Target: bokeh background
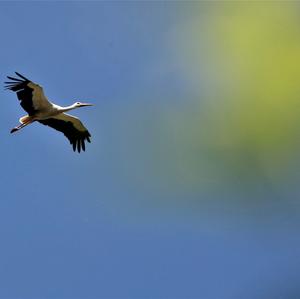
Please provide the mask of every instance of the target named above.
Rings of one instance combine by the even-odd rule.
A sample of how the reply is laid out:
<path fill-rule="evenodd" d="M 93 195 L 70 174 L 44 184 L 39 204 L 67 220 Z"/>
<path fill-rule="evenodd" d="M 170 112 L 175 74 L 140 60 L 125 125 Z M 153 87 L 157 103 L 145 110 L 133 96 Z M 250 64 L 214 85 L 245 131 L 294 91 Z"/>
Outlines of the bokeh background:
<path fill-rule="evenodd" d="M 94 102 L 95 107 L 75 110 L 74 114 L 82 119 L 92 134 L 92 142 L 85 153 L 75 153 L 62 135 L 36 123 L 12 136 L 9 132 L 23 113 L 14 93 L 2 90 L 1 128 L 0 271 L 0 299 L 38 298 L 53 299 L 166 298 L 233 299 L 300 298 L 300 209 L 299 200 L 300 142 L 300 8 L 297 2 L 194 2 L 133 1 L 119 2 L 24 2 L 0 2 L 1 64 L 1 79 L 17 71 L 43 86 L 47 96 L 56 103 L 66 105 L 78 100 Z"/>

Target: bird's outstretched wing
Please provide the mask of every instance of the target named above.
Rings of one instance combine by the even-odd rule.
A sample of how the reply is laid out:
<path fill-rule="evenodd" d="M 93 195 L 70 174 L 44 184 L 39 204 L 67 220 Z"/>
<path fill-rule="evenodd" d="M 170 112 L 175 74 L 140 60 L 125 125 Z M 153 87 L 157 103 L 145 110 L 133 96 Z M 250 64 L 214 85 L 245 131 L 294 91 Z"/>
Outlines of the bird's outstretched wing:
<path fill-rule="evenodd" d="M 44 120 L 39 120 L 39 122 L 43 124 L 51 127 L 61 132 L 69 139 L 70 143 L 73 147 L 74 152 L 76 149 L 80 153 L 81 149 L 85 152 L 85 140 L 90 141 L 91 135 L 79 119 L 71 115 L 64 113 L 58 115 L 48 119 Z"/>
<path fill-rule="evenodd" d="M 25 111 L 31 116 L 37 112 L 51 107 L 50 103 L 45 96 L 42 87 L 36 84 L 17 72 L 14 73 L 20 78 L 16 78 L 8 76 L 6 77 L 12 81 L 5 82 L 5 88 L 17 93 L 17 96 L 20 101 L 20 104 Z"/>

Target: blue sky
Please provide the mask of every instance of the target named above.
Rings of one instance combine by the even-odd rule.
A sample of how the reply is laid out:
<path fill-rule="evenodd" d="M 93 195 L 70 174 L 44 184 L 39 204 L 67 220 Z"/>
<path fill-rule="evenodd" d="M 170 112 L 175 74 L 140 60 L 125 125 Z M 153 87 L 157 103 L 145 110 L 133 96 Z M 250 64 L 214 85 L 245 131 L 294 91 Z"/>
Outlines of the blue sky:
<path fill-rule="evenodd" d="M 130 298 L 175 299 L 299 298 L 298 280 L 300 272 L 299 255 L 299 188 L 297 182 L 299 158 L 291 163 L 288 176 L 275 181 L 265 176 L 250 149 L 237 156 L 229 150 L 206 144 L 202 137 L 213 134 L 210 125 L 197 121 L 207 117 L 211 111 L 205 106 L 207 91 L 213 84 L 208 76 L 210 69 L 193 71 L 191 79 L 186 74 L 185 56 L 181 52 L 193 37 L 183 34 L 192 19 L 204 20 L 219 4 L 210 5 L 206 2 L 30 2 L 0 2 L 1 64 L 2 79 L 16 71 L 42 85 L 49 99 L 61 105 L 68 105 L 78 100 L 92 102 L 96 106 L 73 111 L 74 115 L 79 116 L 92 134 L 92 142 L 82 154 L 73 153 L 68 141 L 54 130 L 34 124 L 13 135 L 8 134 L 24 113 L 14 94 L 5 90 L 1 91 L 2 105 L 0 121 L 2 145 L 0 151 L 2 163 L 0 213 L 0 299 Z M 201 63 L 207 63 L 205 56 L 200 57 Z M 208 36 L 203 34 L 202 46 Z"/>

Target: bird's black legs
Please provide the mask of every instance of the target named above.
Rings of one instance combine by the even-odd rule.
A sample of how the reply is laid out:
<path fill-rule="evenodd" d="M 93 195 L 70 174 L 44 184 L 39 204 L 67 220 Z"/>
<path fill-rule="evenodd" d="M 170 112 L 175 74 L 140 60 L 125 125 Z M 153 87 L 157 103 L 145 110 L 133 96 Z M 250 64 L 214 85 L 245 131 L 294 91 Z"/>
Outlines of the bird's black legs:
<path fill-rule="evenodd" d="M 19 130 L 16 126 L 15 128 L 11 129 L 10 133 L 13 133 Z"/>
<path fill-rule="evenodd" d="M 28 124 L 22 124 L 18 126 L 13 128 L 14 129 L 11 129 L 10 133 L 13 133 L 19 130 Z"/>
<path fill-rule="evenodd" d="M 29 124 L 33 122 L 32 120 L 25 123 L 22 123 L 22 124 L 18 126 L 13 128 L 14 129 L 11 129 L 10 133 L 13 133 L 21 129 Z"/>

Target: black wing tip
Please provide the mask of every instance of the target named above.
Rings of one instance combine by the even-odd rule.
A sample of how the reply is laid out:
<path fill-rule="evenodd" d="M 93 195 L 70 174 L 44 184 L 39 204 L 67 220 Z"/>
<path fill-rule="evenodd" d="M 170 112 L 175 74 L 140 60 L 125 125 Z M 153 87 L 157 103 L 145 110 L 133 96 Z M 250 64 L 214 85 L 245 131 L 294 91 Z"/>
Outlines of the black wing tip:
<path fill-rule="evenodd" d="M 6 78 L 10 79 L 8 80 L 17 81 L 15 82 L 9 82 L 11 83 L 15 83 L 27 81 L 25 82 L 31 82 L 31 80 L 30 80 L 24 76 L 17 72 L 14 73 L 19 77 L 21 78 L 18 78 L 10 76 L 6 76 Z"/>
<path fill-rule="evenodd" d="M 20 80 L 20 79 L 9 76 L 6 77 L 10 80 L 11 80 L 19 82 L 23 82 L 23 80 Z M 12 83 L 17 83 L 15 82 L 9 82 Z"/>
<path fill-rule="evenodd" d="M 8 81 L 4 82 L 5 86 L 5 90 L 10 90 L 15 92 L 25 87 L 27 83 L 31 82 L 31 81 L 19 73 L 17 72 L 14 73 L 19 76 L 22 80 L 21 79 L 9 76 L 6 77 L 10 80 L 12 81 Z"/>
<path fill-rule="evenodd" d="M 71 141 L 71 142 L 73 149 L 74 153 L 76 150 L 76 141 L 74 140 L 75 141 Z"/>
<path fill-rule="evenodd" d="M 91 143 L 90 136 L 91 138 L 91 133 L 90 135 L 89 131 L 86 131 L 86 134 L 85 139 L 90 143 Z"/>
<path fill-rule="evenodd" d="M 24 76 L 17 72 L 15 72 L 15 74 L 26 81 L 30 82 L 30 80 Z"/>
<path fill-rule="evenodd" d="M 72 146 L 73 151 L 76 152 L 76 150 L 79 154 L 82 150 L 82 152 L 85 152 L 86 148 L 85 141 L 91 142 L 89 138 L 86 135 L 85 137 L 78 139 L 74 139 L 70 141 L 70 143 Z"/>

